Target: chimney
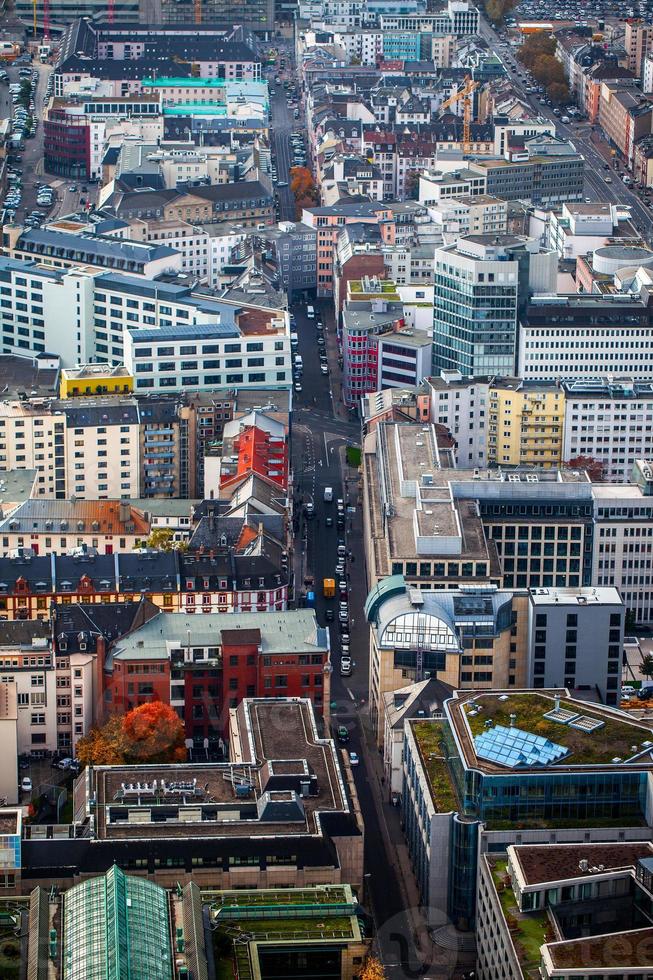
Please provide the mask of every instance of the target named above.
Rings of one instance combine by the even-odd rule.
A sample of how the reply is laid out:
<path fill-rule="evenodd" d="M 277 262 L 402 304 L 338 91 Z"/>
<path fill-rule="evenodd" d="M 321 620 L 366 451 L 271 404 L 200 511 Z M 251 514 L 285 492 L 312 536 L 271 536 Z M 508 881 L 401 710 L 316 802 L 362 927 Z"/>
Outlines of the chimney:
<path fill-rule="evenodd" d="M 516 714 L 512 713 L 510 715 L 510 728 L 514 728 L 515 727 L 516 719 Z"/>
<path fill-rule="evenodd" d="M 131 513 L 131 509 L 129 504 L 122 500 L 119 504 L 119 521 L 124 524 L 130 520 Z"/>

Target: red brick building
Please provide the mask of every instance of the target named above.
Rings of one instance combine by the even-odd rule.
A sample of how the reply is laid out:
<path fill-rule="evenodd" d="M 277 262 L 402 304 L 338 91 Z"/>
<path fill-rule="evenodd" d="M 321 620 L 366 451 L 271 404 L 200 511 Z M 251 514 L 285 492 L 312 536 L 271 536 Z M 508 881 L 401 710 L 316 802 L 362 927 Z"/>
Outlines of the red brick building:
<path fill-rule="evenodd" d="M 312 609 L 303 609 L 262 615 L 254 613 L 224 615 L 210 614 L 199 617 L 178 613 L 160 614 L 114 643 L 106 654 L 103 673 L 103 702 L 109 711 L 125 711 L 156 698 L 173 706 L 185 723 L 186 735 L 201 746 L 205 738 L 214 741 L 228 733 L 229 711 L 247 697 L 309 697 L 320 715 L 328 708 L 330 684 L 329 643 L 328 631 L 318 625 Z"/>

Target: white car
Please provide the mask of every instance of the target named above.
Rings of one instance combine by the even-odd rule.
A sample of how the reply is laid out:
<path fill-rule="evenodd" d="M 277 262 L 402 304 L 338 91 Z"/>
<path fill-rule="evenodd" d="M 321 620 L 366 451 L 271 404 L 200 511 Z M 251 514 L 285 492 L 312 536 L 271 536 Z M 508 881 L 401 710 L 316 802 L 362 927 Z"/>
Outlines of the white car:
<path fill-rule="evenodd" d="M 359 765 L 359 757 L 357 753 L 353 751 L 349 751 L 349 762 L 352 767 Z"/>
<path fill-rule="evenodd" d="M 321 373 L 324 375 L 328 375 L 329 371 L 328 370 L 328 365 L 324 363 L 323 362 L 320 366 Z"/>
<path fill-rule="evenodd" d="M 32 779 L 29 777 L 23 777 L 21 781 L 21 792 L 31 793 L 33 789 Z"/>

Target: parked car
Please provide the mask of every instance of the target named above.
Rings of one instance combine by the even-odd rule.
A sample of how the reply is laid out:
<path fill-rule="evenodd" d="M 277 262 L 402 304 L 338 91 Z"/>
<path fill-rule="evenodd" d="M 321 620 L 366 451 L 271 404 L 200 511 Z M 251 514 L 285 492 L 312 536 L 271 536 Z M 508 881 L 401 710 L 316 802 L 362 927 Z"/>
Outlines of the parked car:
<path fill-rule="evenodd" d="M 33 785 L 31 777 L 23 777 L 21 781 L 21 791 L 27 793 L 31 794 L 33 790 Z"/>
<path fill-rule="evenodd" d="M 352 767 L 359 765 L 359 757 L 357 753 L 353 751 L 349 751 L 349 762 Z"/>

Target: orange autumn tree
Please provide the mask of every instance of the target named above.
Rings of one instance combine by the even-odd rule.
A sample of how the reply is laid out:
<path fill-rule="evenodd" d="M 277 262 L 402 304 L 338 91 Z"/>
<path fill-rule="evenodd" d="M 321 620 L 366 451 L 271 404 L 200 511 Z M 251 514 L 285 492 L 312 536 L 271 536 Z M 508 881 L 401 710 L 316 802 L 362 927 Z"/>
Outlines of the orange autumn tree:
<path fill-rule="evenodd" d="M 186 758 L 183 725 L 175 711 L 158 700 L 133 709 L 124 716 L 114 715 L 102 726 L 95 727 L 85 736 L 80 739 L 77 745 L 77 758 L 84 765 L 114 765 L 118 764 L 183 762 Z"/>
<path fill-rule="evenodd" d="M 367 956 L 361 977 L 361 980 L 386 980 L 386 974 L 383 966 L 379 959 L 371 954 Z"/>
<path fill-rule="evenodd" d="M 299 218 L 303 207 L 309 207 L 315 204 L 318 199 L 318 194 L 316 185 L 311 171 L 305 167 L 292 167 L 290 171 L 290 188 L 295 198 L 297 215 Z"/>

